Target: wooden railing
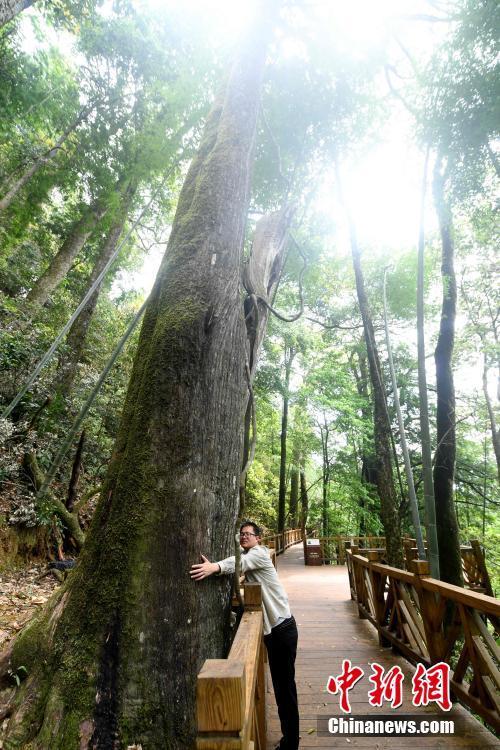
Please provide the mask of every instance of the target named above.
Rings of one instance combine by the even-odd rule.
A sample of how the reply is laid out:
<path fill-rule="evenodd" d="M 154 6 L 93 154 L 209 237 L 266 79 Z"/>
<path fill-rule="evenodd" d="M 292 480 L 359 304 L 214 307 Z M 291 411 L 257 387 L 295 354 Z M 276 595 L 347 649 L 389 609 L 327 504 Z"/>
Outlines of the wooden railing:
<path fill-rule="evenodd" d="M 352 597 L 357 603 L 359 616 L 369 620 L 377 630 L 380 644 L 393 646 L 413 663 L 421 662 L 428 666 L 441 661 L 451 665 L 450 686 L 456 697 L 478 714 L 496 731 L 500 731 L 500 650 L 495 640 L 500 632 L 500 601 L 490 596 L 461 588 L 429 577 L 427 561 L 416 560 L 412 562 L 413 571 L 404 571 L 378 562 L 378 551 L 367 551 L 366 558 L 352 550 L 345 550 Z"/>
<path fill-rule="evenodd" d="M 298 528 L 287 530 L 280 534 L 275 534 L 267 535 L 261 539 L 263 545 L 264 544 L 275 550 L 277 555 L 283 553 L 286 549 L 302 540 L 302 530 Z"/>
<path fill-rule="evenodd" d="M 479 593 L 484 593 L 490 596 L 494 596 L 490 578 L 487 569 L 483 550 L 478 540 L 470 540 L 470 545 L 461 545 L 461 549 L 462 569 L 465 586 L 470 589 Z M 415 539 L 405 538 L 403 542 L 406 569 L 411 570 L 412 560 L 418 557 L 418 552 Z M 427 543 L 424 543 L 425 550 L 428 549 Z"/>
<path fill-rule="evenodd" d="M 245 609 L 227 659 L 207 659 L 197 677 L 197 733 L 196 746 L 198 750 L 266 750 L 266 727 L 263 625 L 260 584 L 244 584 Z"/>
<path fill-rule="evenodd" d="M 317 536 L 320 542 L 322 556 L 325 563 L 329 563 L 343 565 L 345 564 L 345 548 L 346 542 L 357 545 L 360 548 L 367 548 L 371 549 L 379 547 L 385 549 L 385 537 L 375 536 L 332 535 L 334 536 Z"/>
<path fill-rule="evenodd" d="M 337 536 L 319 537 L 323 560 L 327 563 L 342 565 L 346 563 L 345 556 L 345 546 L 354 546 L 362 555 L 368 550 L 377 550 L 379 555 L 379 562 L 387 562 L 385 555 L 385 536 L 360 536 L 338 535 Z M 471 540 L 469 545 L 461 545 L 462 568 L 465 586 L 476 592 L 494 596 L 490 578 L 487 569 L 483 550 L 478 540 Z M 415 539 L 404 537 L 403 542 L 403 549 L 406 569 L 411 571 L 412 561 L 419 556 Z M 424 547 L 427 551 L 427 543 Z"/>

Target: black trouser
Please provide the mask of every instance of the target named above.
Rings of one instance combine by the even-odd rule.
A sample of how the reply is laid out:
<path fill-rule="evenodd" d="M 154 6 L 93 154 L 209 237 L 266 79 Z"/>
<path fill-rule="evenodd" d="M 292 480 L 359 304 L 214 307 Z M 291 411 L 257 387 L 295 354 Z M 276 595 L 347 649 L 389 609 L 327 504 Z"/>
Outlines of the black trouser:
<path fill-rule="evenodd" d="M 270 669 L 283 737 L 281 744 L 282 750 L 297 750 L 299 743 L 299 718 L 297 694 L 295 679 L 295 662 L 297 647 L 298 633 L 295 620 L 293 616 L 271 630 L 270 634 L 264 636 L 264 641 L 267 649 Z"/>

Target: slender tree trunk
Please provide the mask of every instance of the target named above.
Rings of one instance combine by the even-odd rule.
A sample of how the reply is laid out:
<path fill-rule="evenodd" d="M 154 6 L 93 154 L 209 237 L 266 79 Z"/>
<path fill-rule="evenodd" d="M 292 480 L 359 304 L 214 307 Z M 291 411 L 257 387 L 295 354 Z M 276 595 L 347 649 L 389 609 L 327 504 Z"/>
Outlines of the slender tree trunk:
<path fill-rule="evenodd" d="M 66 502 L 67 511 L 73 512 L 77 494 L 77 488 L 80 475 L 81 474 L 83 449 L 85 441 L 85 430 L 83 430 L 78 443 L 73 463 Z"/>
<path fill-rule="evenodd" d="M 75 504 L 77 497 L 77 488 L 82 469 L 82 459 L 85 440 L 85 430 L 83 430 L 79 439 L 73 463 L 65 506 L 69 513 L 74 515 L 76 520 L 78 520 L 75 510 Z M 65 527 L 63 537 L 64 535 L 63 547 L 65 551 L 71 551 L 75 549 L 75 544 L 72 538 L 70 529 Z"/>
<path fill-rule="evenodd" d="M 4 194 L 0 201 L 0 211 L 7 210 L 20 191 L 42 167 L 58 155 L 62 147 L 68 138 L 76 129 L 90 112 L 92 108 L 87 108 L 82 111 L 74 122 L 65 131 L 54 145 L 44 154 L 38 158 L 24 170 L 19 177 L 13 176 L 8 180 L 6 184 L 2 185 L 1 189 Z"/>
<path fill-rule="evenodd" d="M 24 10 L 32 6 L 35 0 L 0 0 L 0 28 L 14 18 Z"/>
<path fill-rule="evenodd" d="M 361 412 L 363 424 L 361 465 L 361 481 L 366 488 L 365 495 L 360 495 L 359 500 L 360 513 L 359 536 L 365 535 L 367 531 L 366 522 L 366 499 L 377 492 L 377 472 L 376 461 L 373 450 L 373 438 L 368 438 L 363 425 L 373 422 L 373 417 L 369 399 L 368 386 L 368 373 L 366 361 L 366 347 L 363 351 L 358 349 L 359 373 L 353 361 L 351 359 L 351 370 L 355 378 L 357 391 L 362 400 Z M 363 340 L 360 345 L 363 346 Z"/>
<path fill-rule="evenodd" d="M 420 221 L 418 245 L 417 302 L 417 336 L 418 370 L 419 404 L 421 444 L 422 456 L 422 472 L 423 482 L 430 569 L 431 574 L 435 579 L 440 579 L 438 539 L 436 521 L 436 512 L 433 480 L 428 401 L 425 350 L 424 288 L 424 255 L 425 251 L 424 228 L 425 199 L 427 179 L 427 171 L 429 151 L 427 150 L 424 169 L 424 175 L 422 184 L 420 210 Z"/>
<path fill-rule="evenodd" d="M 280 463 L 279 486 L 278 509 L 278 533 L 282 533 L 285 528 L 286 504 L 286 472 L 287 450 L 288 413 L 289 403 L 289 388 L 291 368 L 295 352 L 293 348 L 285 346 L 285 376 L 283 392 L 283 401 L 281 427 L 280 446 Z"/>
<path fill-rule="evenodd" d="M 396 491 L 392 472 L 390 426 L 388 418 L 385 390 L 371 316 L 367 300 L 361 264 L 361 258 L 354 226 L 351 220 L 350 224 L 352 256 L 356 282 L 358 301 L 362 318 L 369 368 L 373 402 L 374 436 L 376 464 L 377 489 L 380 500 L 381 518 L 386 538 L 388 560 L 389 564 L 403 568 L 403 558 L 401 532 Z"/>
<path fill-rule="evenodd" d="M 60 360 L 57 390 L 64 396 L 68 396 L 72 388 L 85 347 L 88 330 L 94 314 L 102 287 L 101 282 L 71 327 L 68 333 L 65 350 Z M 127 210 L 133 195 L 128 194 L 119 216 L 111 228 L 95 263 L 87 284 L 87 288 L 92 286 L 115 251 L 121 236 L 127 216 Z"/>
<path fill-rule="evenodd" d="M 364 352 L 359 352 L 359 357 L 360 377 L 357 386 L 358 393 L 363 399 L 363 403 L 361 411 L 363 422 L 373 421 L 373 415 L 370 406 L 370 397 L 368 389 L 368 383 L 369 377 L 366 359 L 366 351 Z M 366 435 L 363 433 L 363 450 L 361 475 L 365 483 L 369 484 L 376 488 L 377 480 L 377 471 L 375 457 L 373 451 L 372 439 L 368 440 Z"/>
<path fill-rule="evenodd" d="M 496 460 L 498 481 L 500 482 L 500 430 L 497 426 L 494 409 L 491 400 L 488 390 L 488 367 L 487 356 L 485 352 L 484 357 L 484 363 L 482 381 L 483 389 L 490 425 L 493 446 Z"/>
<path fill-rule="evenodd" d="M 383 295 L 384 321 L 388 358 L 393 390 L 394 405 L 396 410 L 400 437 L 401 449 L 403 454 L 404 462 L 412 520 L 420 559 L 426 559 L 419 514 L 418 503 L 416 495 L 414 482 L 409 453 L 404 426 L 404 422 L 400 403 L 396 373 L 393 360 L 388 321 L 386 291 L 386 283 L 387 271 L 384 272 Z"/>
<path fill-rule="evenodd" d="M 306 476 L 304 468 L 301 468 L 300 473 L 300 490 L 301 512 L 301 526 L 303 538 L 305 536 L 308 514 L 308 497 L 306 481 Z"/>
<path fill-rule="evenodd" d="M 29 675 L 19 694 L 8 726 L 6 748 L 72 750 L 125 748 L 130 745 L 178 750 L 194 746 L 196 674 L 206 658 L 222 658 L 227 647 L 231 584 L 225 576 L 196 583 L 189 578 L 189 568 L 202 552 L 217 560 L 232 552 L 238 504 L 238 475 L 241 469 L 242 425 L 248 393 L 245 371 L 246 330 L 240 295 L 240 267 L 249 195 L 249 182 L 267 39 L 273 26 L 274 2 L 260 4 L 253 31 L 241 49 L 224 97 L 218 99 L 209 117 L 197 157 L 192 162 L 182 190 L 168 246 L 145 315 L 117 441 L 105 485 L 79 563 L 43 618 L 24 632 L 13 648 L 12 667 L 27 666 Z"/>
<path fill-rule="evenodd" d="M 86 212 L 73 226 L 68 236 L 46 270 L 34 284 L 26 298 L 28 302 L 34 305 L 44 305 L 54 291 L 65 278 L 73 263 L 94 230 L 98 222 L 102 219 L 107 211 L 102 207 L 93 207 Z"/>
<path fill-rule="evenodd" d="M 291 470 L 291 475 L 290 496 L 289 503 L 290 525 L 291 528 L 296 528 L 297 524 L 298 496 L 299 498 L 299 471 L 298 467 L 294 465 Z"/>
<path fill-rule="evenodd" d="M 328 488 L 330 477 L 330 467 L 328 446 L 329 436 L 329 428 L 325 415 L 324 418 L 324 423 L 320 428 L 322 448 L 322 530 L 323 536 L 328 536 Z"/>
<path fill-rule="evenodd" d="M 443 581 L 463 587 L 459 532 L 454 502 L 454 482 L 456 451 L 455 417 L 455 396 L 452 366 L 456 311 L 457 293 L 454 266 L 454 248 L 451 213 L 445 201 L 443 179 L 437 162 L 434 175 L 434 197 L 439 222 L 442 246 L 442 262 L 441 269 L 443 285 L 443 299 L 439 333 L 435 353 L 437 401 L 437 444 L 434 462 L 434 487 L 439 554 L 440 575 Z"/>
<path fill-rule="evenodd" d="M 131 320 L 108 360 L 97 381 L 85 401 L 72 425 L 66 433 L 64 440 L 53 460 L 45 476 L 43 485 L 37 497 L 37 502 L 41 501 L 49 491 L 51 484 L 55 477 L 63 461 L 83 423 L 93 403 L 101 388 L 135 328 L 142 317 L 146 307 L 148 300 L 146 300 Z M 94 492 L 89 498 L 99 493 Z M 51 498 L 52 504 L 55 500 Z"/>

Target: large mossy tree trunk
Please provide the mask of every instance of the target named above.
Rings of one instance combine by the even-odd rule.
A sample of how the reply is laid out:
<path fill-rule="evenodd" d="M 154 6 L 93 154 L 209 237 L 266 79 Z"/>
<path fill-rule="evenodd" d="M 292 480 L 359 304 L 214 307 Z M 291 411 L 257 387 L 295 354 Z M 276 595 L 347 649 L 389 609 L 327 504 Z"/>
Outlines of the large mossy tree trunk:
<path fill-rule="evenodd" d="M 350 231 L 352 256 L 358 301 L 362 318 L 369 368 L 373 405 L 374 437 L 376 465 L 375 472 L 381 512 L 381 518 L 385 533 L 388 561 L 390 565 L 403 568 L 403 557 L 400 519 L 393 475 L 391 455 L 391 428 L 388 417 L 384 383 L 365 286 L 361 263 L 361 256 L 354 227 L 351 221 Z"/>
<path fill-rule="evenodd" d="M 452 362 L 454 343 L 457 296 L 456 280 L 454 266 L 454 244 L 451 211 L 444 194 L 444 178 L 440 171 L 440 165 L 437 161 L 434 173 L 434 197 L 441 235 L 442 255 L 441 269 L 443 288 L 443 297 L 439 333 L 435 351 L 437 406 L 436 423 L 437 433 L 436 437 L 437 443 L 434 459 L 434 470 L 433 474 L 439 556 L 440 577 L 443 581 L 457 585 L 463 586 L 459 532 L 454 502 L 454 486 L 456 451 L 456 434 L 455 395 Z"/>
<path fill-rule="evenodd" d="M 246 330 L 240 292 L 240 265 L 249 194 L 249 184 L 266 46 L 276 4 L 260 3 L 252 32 L 240 49 L 225 95 L 217 100 L 207 122 L 197 157 L 192 162 L 181 193 L 169 243 L 146 311 L 116 444 L 105 484 L 79 563 L 49 608 L 16 641 L 10 662 L 14 670 L 24 664 L 30 672 L 20 691 L 7 730 L 5 749 L 108 750 L 138 744 L 145 750 L 193 747 L 195 731 L 195 677 L 205 659 L 222 657 L 227 647 L 231 583 L 226 576 L 194 583 L 188 570 L 203 552 L 216 560 L 233 553 L 243 417 L 248 395 L 245 367 Z"/>

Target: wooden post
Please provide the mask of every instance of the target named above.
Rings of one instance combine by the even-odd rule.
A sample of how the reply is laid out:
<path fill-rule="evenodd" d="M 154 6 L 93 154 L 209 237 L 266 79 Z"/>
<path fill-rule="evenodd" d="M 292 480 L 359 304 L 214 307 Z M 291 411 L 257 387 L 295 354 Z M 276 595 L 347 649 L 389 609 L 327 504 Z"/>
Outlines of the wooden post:
<path fill-rule="evenodd" d="M 471 547 L 476 561 L 477 566 L 481 574 L 481 584 L 484 589 L 486 594 L 490 596 L 494 596 L 490 579 L 486 565 L 483 551 L 478 540 L 470 540 Z"/>
<path fill-rule="evenodd" d="M 345 561 L 347 568 L 349 580 L 351 599 L 355 601 L 355 584 L 353 570 L 352 557 L 350 548 L 351 544 L 348 540 L 345 543 L 345 550 L 344 555 Z"/>
<path fill-rule="evenodd" d="M 216 733 L 220 736 L 221 742 L 243 729 L 245 714 L 245 665 L 241 662 L 218 659 L 210 659 L 205 661 L 197 680 L 197 724 L 198 728 L 197 747 L 204 747 L 202 733 Z"/>
<path fill-rule="evenodd" d="M 411 548 L 414 546 L 411 540 L 406 537 L 403 541 L 404 553 L 405 563 L 407 571 L 411 571 L 411 561 L 412 557 Z"/>
<path fill-rule="evenodd" d="M 261 609 L 262 605 L 262 597 L 261 584 L 257 583 L 244 583 L 244 600 L 245 610 L 256 610 Z"/>
<path fill-rule="evenodd" d="M 373 601 L 375 609 L 375 615 L 376 621 L 379 627 L 377 628 L 379 644 L 384 647 L 390 645 L 390 641 L 382 634 L 381 629 L 384 625 L 385 609 L 385 605 L 384 592 L 386 576 L 384 576 L 378 572 L 373 570 L 372 562 L 378 563 L 379 555 L 377 550 L 367 550 L 367 557 L 370 562 L 369 571 L 370 580 L 372 585 L 373 597 Z"/>
<path fill-rule="evenodd" d="M 264 655 L 265 647 L 263 642 L 261 642 L 259 652 L 256 682 L 255 709 L 255 738 L 257 750 L 266 750 L 267 739 L 265 693 L 265 678 Z"/>
<path fill-rule="evenodd" d="M 353 558 L 353 564 L 356 598 L 358 606 L 358 614 L 360 619 L 366 619 L 366 615 L 362 609 L 361 609 L 360 605 L 365 605 L 365 598 L 364 594 L 365 590 L 365 585 L 363 575 L 363 567 Z"/>
<path fill-rule="evenodd" d="M 276 552 L 274 549 L 274 548 L 269 550 L 271 560 L 272 560 L 273 565 L 277 570 L 277 561 Z"/>
<path fill-rule="evenodd" d="M 412 572 L 421 577 L 430 576 L 429 569 L 429 564 L 427 560 L 412 559 L 411 564 L 411 572 Z"/>
<path fill-rule="evenodd" d="M 419 579 L 429 576 L 429 565 L 428 561 L 418 560 L 411 560 L 411 570 L 415 575 L 415 587 L 418 595 L 420 608 L 425 634 L 426 645 L 430 660 L 434 663 L 444 659 L 444 640 L 442 628 L 443 607 L 444 603 L 439 596 L 430 591 L 423 589 L 419 584 Z M 409 549 L 412 543 L 410 540 Z"/>

